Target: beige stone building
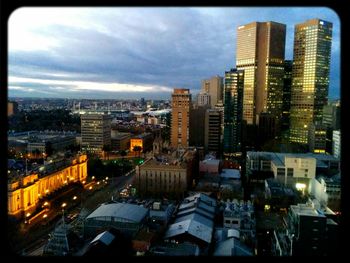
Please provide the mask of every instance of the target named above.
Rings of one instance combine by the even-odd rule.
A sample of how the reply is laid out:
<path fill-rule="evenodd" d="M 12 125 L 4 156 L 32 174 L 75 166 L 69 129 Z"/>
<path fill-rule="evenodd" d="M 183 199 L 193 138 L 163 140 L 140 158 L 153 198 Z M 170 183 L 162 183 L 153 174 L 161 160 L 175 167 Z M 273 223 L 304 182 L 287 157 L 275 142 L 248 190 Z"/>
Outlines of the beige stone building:
<path fill-rule="evenodd" d="M 183 152 L 176 151 L 171 155 L 162 155 L 151 159 L 140 166 L 137 166 L 135 183 L 137 190 L 140 194 L 156 195 L 163 194 L 172 194 L 176 196 L 182 196 L 191 184 L 192 180 L 192 174 L 194 167 L 199 164 L 196 161 L 196 150 L 187 150 Z"/>
<path fill-rule="evenodd" d="M 33 173 L 23 177 L 8 177 L 8 215 L 10 216 L 21 217 L 27 213 L 31 213 L 36 209 L 38 204 L 41 199 L 58 189 L 70 183 L 77 182 L 82 182 L 86 180 L 87 174 L 87 155 L 81 155 L 72 159 L 70 165 L 67 166 L 52 173 L 45 175 L 41 175 L 38 173 Z"/>

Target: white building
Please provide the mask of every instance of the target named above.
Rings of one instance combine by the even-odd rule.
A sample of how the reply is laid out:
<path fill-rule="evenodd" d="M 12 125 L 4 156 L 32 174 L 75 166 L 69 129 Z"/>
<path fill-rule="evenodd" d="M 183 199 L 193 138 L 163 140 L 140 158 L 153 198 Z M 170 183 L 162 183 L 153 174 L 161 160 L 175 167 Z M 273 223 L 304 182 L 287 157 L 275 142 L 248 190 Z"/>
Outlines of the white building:
<path fill-rule="evenodd" d="M 339 130 L 334 130 L 333 133 L 332 141 L 333 147 L 332 146 L 333 152 L 333 156 L 337 158 L 340 158 L 341 156 L 341 131 Z"/>
<path fill-rule="evenodd" d="M 247 170 L 248 176 L 254 171 L 260 171 L 264 172 L 269 171 L 273 172 L 274 178 L 288 186 L 292 186 L 303 192 L 308 191 L 310 182 L 316 175 L 317 169 L 334 169 L 339 168 L 339 160 L 333 156 L 324 154 L 302 153 L 298 154 L 286 153 L 262 152 L 255 152 L 249 151 L 247 154 Z"/>

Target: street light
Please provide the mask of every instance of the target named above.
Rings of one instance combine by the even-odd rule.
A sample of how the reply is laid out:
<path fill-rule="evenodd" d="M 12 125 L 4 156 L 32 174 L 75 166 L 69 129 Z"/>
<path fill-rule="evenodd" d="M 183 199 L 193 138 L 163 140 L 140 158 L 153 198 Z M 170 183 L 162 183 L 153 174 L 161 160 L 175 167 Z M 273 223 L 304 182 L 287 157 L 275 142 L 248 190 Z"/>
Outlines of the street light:
<path fill-rule="evenodd" d="M 76 200 L 77 198 L 77 196 L 75 196 L 74 195 L 73 200 Z"/>
<path fill-rule="evenodd" d="M 62 203 L 61 208 L 62 206 L 62 210 L 63 222 L 64 224 L 64 206 L 65 208 L 67 204 L 66 203 Z"/>

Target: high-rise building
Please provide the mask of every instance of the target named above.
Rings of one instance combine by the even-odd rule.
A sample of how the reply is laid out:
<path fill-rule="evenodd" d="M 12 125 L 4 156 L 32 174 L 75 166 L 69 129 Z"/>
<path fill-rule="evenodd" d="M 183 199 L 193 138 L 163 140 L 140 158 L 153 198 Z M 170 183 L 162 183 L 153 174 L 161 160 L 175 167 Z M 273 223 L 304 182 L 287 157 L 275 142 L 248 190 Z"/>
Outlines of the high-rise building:
<path fill-rule="evenodd" d="M 207 105 L 203 106 L 193 106 L 190 112 L 189 131 L 189 146 L 202 147 L 204 147 L 204 140 L 205 122 L 205 118 L 206 110 L 211 107 L 209 106 L 211 105 Z"/>
<path fill-rule="evenodd" d="M 322 122 L 323 110 L 323 106 L 327 104 L 328 96 L 331 50 L 332 32 L 332 23 L 318 19 L 312 19 L 295 26 L 293 63 L 292 76 L 291 102 L 290 119 L 290 141 L 303 144 L 308 144 L 308 132 L 310 124 L 314 122 Z"/>
<path fill-rule="evenodd" d="M 243 108 L 243 119 L 250 125 L 256 125 L 258 116 L 262 112 L 270 113 L 280 120 L 282 112 L 283 81 L 284 75 L 284 59 L 286 31 L 286 25 L 270 21 L 268 22 L 255 22 L 237 27 L 237 36 L 236 67 L 240 70 L 244 70 Z"/>
<path fill-rule="evenodd" d="M 340 105 L 330 104 L 326 104 L 328 105 L 323 106 L 323 113 L 322 124 L 333 129 L 333 130 L 337 130 L 340 129 Z"/>
<path fill-rule="evenodd" d="M 189 89 L 174 89 L 174 91 L 172 94 L 172 108 L 171 131 L 171 146 L 175 148 L 180 146 L 185 148 L 189 146 L 189 119 L 191 104 L 191 94 Z"/>
<path fill-rule="evenodd" d="M 337 158 L 341 158 L 341 131 L 339 130 L 334 130 L 333 133 L 333 140 L 332 138 L 333 146 L 333 156 Z"/>
<path fill-rule="evenodd" d="M 230 155 L 236 152 L 240 152 L 241 150 L 242 136 L 241 138 L 242 128 L 243 106 L 243 95 L 244 75 L 244 71 L 233 69 L 229 71 L 225 72 L 224 99 L 224 130 L 223 151 L 224 155 Z"/>
<path fill-rule="evenodd" d="M 201 93 L 206 93 L 210 95 L 210 102 L 211 108 L 214 108 L 218 101 L 222 100 L 223 92 L 223 78 L 219 76 L 215 76 L 211 78 L 206 80 L 203 80 L 202 83 L 202 88 Z"/>
<path fill-rule="evenodd" d="M 82 140 L 81 144 L 82 146 L 82 150 L 87 152 L 94 153 L 101 153 L 104 146 L 111 146 L 111 116 L 106 114 L 81 114 L 81 134 Z"/>
<path fill-rule="evenodd" d="M 211 99 L 210 94 L 205 92 L 202 92 L 198 94 L 197 98 L 197 102 L 198 106 L 205 106 L 209 105 L 210 107 L 211 103 Z"/>
<path fill-rule="evenodd" d="M 292 60 L 285 60 L 284 67 L 284 76 L 283 95 L 282 112 L 282 116 L 281 131 L 287 131 L 289 130 L 290 122 L 290 106 L 291 94 L 292 74 L 292 64 L 293 64 Z"/>
<path fill-rule="evenodd" d="M 219 153 L 221 144 L 220 142 L 221 134 L 221 115 L 222 113 L 218 110 L 212 109 L 208 109 L 207 111 L 206 109 L 205 120 L 205 150 L 209 152 L 214 152 Z"/>
<path fill-rule="evenodd" d="M 326 151 L 327 153 L 332 154 L 333 142 L 332 144 L 333 132 L 335 130 L 339 130 L 340 128 L 340 105 L 335 103 L 329 103 L 323 107 L 323 113 L 322 124 L 327 130 L 327 134 Z"/>
<path fill-rule="evenodd" d="M 223 143 L 224 133 L 224 106 L 223 101 L 219 100 L 217 104 L 215 105 L 214 109 L 215 109 L 221 112 L 221 126 L 220 137 L 220 141 L 221 145 Z M 221 147 L 220 152 L 220 157 L 222 153 L 222 148 L 224 147 Z"/>
<path fill-rule="evenodd" d="M 313 153 L 325 153 L 326 151 L 327 135 L 327 131 L 326 127 L 319 123 L 310 123 L 309 127 L 308 136 L 309 151 Z"/>

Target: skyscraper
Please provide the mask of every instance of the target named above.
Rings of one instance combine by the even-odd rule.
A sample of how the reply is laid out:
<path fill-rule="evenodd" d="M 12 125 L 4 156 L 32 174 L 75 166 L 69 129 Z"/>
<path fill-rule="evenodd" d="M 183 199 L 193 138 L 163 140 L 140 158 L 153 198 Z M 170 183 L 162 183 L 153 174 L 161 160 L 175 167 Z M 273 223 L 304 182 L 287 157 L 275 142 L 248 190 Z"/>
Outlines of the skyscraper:
<path fill-rule="evenodd" d="M 201 93 L 206 93 L 210 95 L 210 102 L 211 108 L 214 108 L 218 101 L 222 100 L 222 95 L 223 97 L 222 91 L 223 93 L 223 78 L 219 76 L 215 76 L 211 78 L 206 80 L 203 80 L 202 83 L 202 88 Z"/>
<path fill-rule="evenodd" d="M 189 89 L 174 89 L 174 92 L 172 94 L 172 108 L 171 131 L 171 146 L 175 148 L 179 147 L 184 147 L 184 148 L 189 146 L 189 118 L 191 103 L 191 95 Z"/>
<path fill-rule="evenodd" d="M 92 153 L 101 153 L 104 146 L 111 146 L 111 116 L 106 114 L 81 114 L 81 124 L 82 150 Z"/>
<path fill-rule="evenodd" d="M 284 79 L 283 94 L 282 113 L 281 130 L 283 131 L 287 131 L 289 130 L 290 122 L 290 106 L 291 94 L 292 74 L 292 67 L 293 63 L 292 60 L 285 60 L 284 69 Z"/>
<path fill-rule="evenodd" d="M 206 151 L 219 153 L 221 144 L 220 142 L 221 132 L 221 111 L 214 109 L 208 109 L 206 110 L 205 119 L 205 149 Z"/>
<path fill-rule="evenodd" d="M 243 119 L 250 125 L 256 125 L 258 120 L 258 115 L 263 112 L 272 114 L 278 119 L 281 117 L 282 109 L 283 84 L 285 43 L 286 33 L 286 25 L 270 21 L 271 22 L 255 22 L 238 27 L 237 34 L 236 66 L 238 70 L 244 70 L 243 109 Z"/>
<path fill-rule="evenodd" d="M 224 133 L 223 152 L 226 156 L 236 152 L 242 151 L 241 150 L 242 137 L 241 139 L 243 108 L 243 95 L 244 75 L 244 71 L 233 69 L 229 70 L 231 71 L 225 72 L 224 89 Z"/>
<path fill-rule="evenodd" d="M 322 120 L 323 110 L 323 106 L 327 104 L 328 96 L 331 50 L 332 32 L 332 23 L 318 19 L 312 19 L 295 26 L 293 63 L 292 76 L 291 104 L 290 119 L 290 141 L 303 144 L 307 144 L 308 140 L 308 130 L 311 123 L 320 123 Z"/>

